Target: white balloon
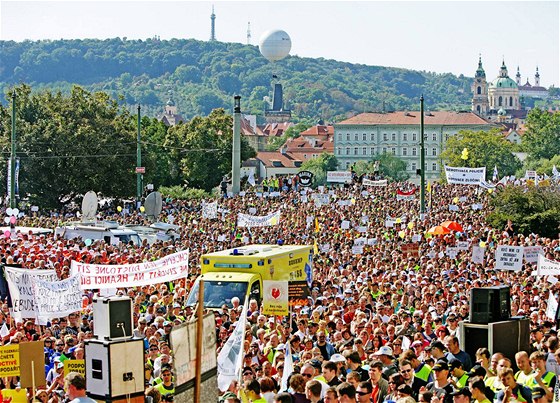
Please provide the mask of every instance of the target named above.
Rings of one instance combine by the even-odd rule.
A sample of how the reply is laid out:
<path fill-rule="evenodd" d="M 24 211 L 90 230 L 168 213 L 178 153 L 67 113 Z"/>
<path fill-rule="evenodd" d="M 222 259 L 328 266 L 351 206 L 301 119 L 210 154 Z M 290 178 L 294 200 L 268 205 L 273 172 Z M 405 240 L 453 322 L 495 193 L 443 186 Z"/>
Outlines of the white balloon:
<path fill-rule="evenodd" d="M 266 32 L 260 37 L 259 44 L 259 48 L 262 55 L 268 60 L 272 62 L 280 60 L 288 56 L 291 49 L 291 38 L 284 30 L 272 30 Z"/>
<path fill-rule="evenodd" d="M 10 217 L 5 217 L 4 220 L 5 223 L 8 224 L 10 223 Z"/>
<path fill-rule="evenodd" d="M 15 208 L 12 210 L 12 214 L 10 215 L 17 216 L 19 213 L 19 209 Z"/>
<path fill-rule="evenodd" d="M 6 214 L 9 216 L 13 215 L 13 211 L 12 208 L 7 208 L 6 210 Z"/>

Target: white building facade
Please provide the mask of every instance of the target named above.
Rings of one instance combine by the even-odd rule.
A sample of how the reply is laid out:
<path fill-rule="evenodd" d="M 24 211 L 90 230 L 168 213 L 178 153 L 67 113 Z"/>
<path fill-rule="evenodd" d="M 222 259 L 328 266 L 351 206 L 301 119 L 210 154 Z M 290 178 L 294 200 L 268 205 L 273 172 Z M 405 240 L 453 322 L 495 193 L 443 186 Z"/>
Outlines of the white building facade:
<path fill-rule="evenodd" d="M 335 124 L 334 151 L 339 163 L 339 169 L 348 170 L 356 161 L 370 161 L 374 156 L 386 153 L 391 153 L 407 163 L 407 171 L 413 180 L 420 166 L 420 112 L 408 112 L 400 111 L 387 113 L 362 113 L 351 118 Z M 442 168 L 440 155 L 447 139 L 462 130 L 470 130 L 474 131 L 487 130 L 497 127 L 472 112 L 456 112 L 434 111 L 425 113 L 424 122 L 425 144 L 425 167 L 426 179 L 436 179 L 440 177 Z"/>

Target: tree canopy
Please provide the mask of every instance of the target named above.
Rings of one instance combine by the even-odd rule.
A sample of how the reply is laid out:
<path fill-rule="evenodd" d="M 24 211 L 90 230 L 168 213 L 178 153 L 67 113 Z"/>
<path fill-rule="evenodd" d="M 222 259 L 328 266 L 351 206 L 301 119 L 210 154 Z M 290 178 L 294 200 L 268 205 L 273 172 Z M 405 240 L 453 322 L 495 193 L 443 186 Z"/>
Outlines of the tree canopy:
<path fill-rule="evenodd" d="M 337 170 L 338 163 L 336 158 L 333 154 L 325 153 L 321 153 L 318 157 L 310 159 L 304 162 L 301 167 L 300 171 L 309 171 L 313 173 L 313 181 L 316 186 L 320 185 L 324 185 L 326 181 L 327 172 Z"/>
<path fill-rule="evenodd" d="M 528 154 L 528 160 L 550 159 L 560 154 L 560 112 L 556 112 L 552 113 L 538 109 L 532 109 L 528 114 L 526 122 L 527 129 L 522 138 L 522 144 L 523 148 Z"/>

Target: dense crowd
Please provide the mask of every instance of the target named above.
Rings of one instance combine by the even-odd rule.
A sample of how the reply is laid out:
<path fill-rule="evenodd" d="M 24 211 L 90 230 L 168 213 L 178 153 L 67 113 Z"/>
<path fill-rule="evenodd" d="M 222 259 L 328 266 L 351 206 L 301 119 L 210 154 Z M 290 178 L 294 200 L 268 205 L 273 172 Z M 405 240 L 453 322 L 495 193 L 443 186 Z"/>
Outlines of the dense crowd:
<path fill-rule="evenodd" d="M 0 238 L 0 256 L 4 265 L 38 270 L 54 269 L 62 280 L 69 275 L 71 261 L 110 264 L 134 263 L 155 260 L 179 250 L 190 249 L 190 276 L 175 282 L 117 290 L 133 299 L 134 337 L 144 338 L 146 395 L 153 401 L 171 400 L 175 389 L 173 359 L 169 336 L 173 327 L 192 318 L 193 309 L 185 304 L 189 291 L 200 272 L 200 255 L 246 244 L 304 244 L 316 247 L 309 304 L 294 306 L 290 318 L 268 317 L 260 313 L 259 301 L 251 301 L 247 318 L 243 366 L 240 379 L 221 392 L 221 402 L 399 402 L 465 403 L 509 400 L 540 403 L 551 402 L 560 365 L 556 362 L 558 345 L 554 322 L 546 314 L 549 290 L 556 294 L 560 287 L 550 278 L 530 275 L 537 265 L 525 262 L 520 272 L 496 270 L 494 255 L 497 245 L 541 246 L 547 258 L 560 262 L 560 241 L 533 234 L 522 236 L 511 222 L 503 228 L 491 228 L 484 220 L 489 211 L 489 191 L 474 186 L 432 185 L 427 196 L 428 212 L 420 217 L 417 200 L 397 200 L 397 189 L 411 188 L 409 184 L 395 183 L 381 187 L 354 185 L 333 189 L 307 190 L 292 184 L 272 197 L 249 190 L 241 196 L 220 198 L 217 219 L 202 218 L 202 202 L 166 200 L 160 219 L 180 226 L 181 240 L 140 245 L 108 245 L 101 241 L 65 240 L 49 235 L 18 234 L 17 239 Z M 84 340 L 93 337 L 92 292 L 83 292 L 83 310 L 62 318 L 53 318 L 45 327 L 31 320 L 17 321 L 11 317 L 4 282 L 0 288 L 4 303 L 0 313 L 0 326 L 5 323 L 9 332 L 1 341 L 5 345 L 34 340 L 44 340 L 47 387 L 37 391 L 35 399 L 54 402 L 64 400 L 63 358 L 84 358 Z M 497 351 L 479 350 L 474 358 L 460 348 L 459 322 L 468 320 L 470 288 L 497 285 L 510 285 L 512 315 L 529 317 L 531 325 L 531 349 L 509 358 Z M 236 326 L 244 303 L 235 299 L 215 313 L 218 352 Z M 53 228 L 74 215 L 73 211 L 31 215 L 18 220 L 18 225 Z M 237 214 L 265 215 L 281 209 L 279 225 L 255 228 L 236 228 Z M 149 221 L 141 214 L 108 206 L 98 217 L 126 224 L 145 224 Z M 430 237 L 427 230 L 447 220 L 458 222 L 463 229 Z M 472 262 L 472 245 L 486 248 L 482 263 Z M 1 388 L 19 388 L 17 377 L 0 379 Z M 403 245 L 418 244 L 419 253 L 403 252 Z M 328 202 L 315 201 L 315 195 L 321 191 L 329 196 Z M 448 248 L 467 242 L 469 246 L 450 254 Z M 286 363 L 293 362 L 287 381 L 284 372 Z M 288 345 L 292 360 L 285 360 Z"/>

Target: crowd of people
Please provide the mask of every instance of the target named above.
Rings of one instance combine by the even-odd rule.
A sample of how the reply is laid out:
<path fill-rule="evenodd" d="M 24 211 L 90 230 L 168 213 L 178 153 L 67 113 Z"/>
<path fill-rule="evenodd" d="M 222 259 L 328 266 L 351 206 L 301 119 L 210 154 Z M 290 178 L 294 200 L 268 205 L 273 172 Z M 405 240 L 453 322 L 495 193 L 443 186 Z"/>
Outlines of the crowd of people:
<path fill-rule="evenodd" d="M 248 190 L 240 196 L 219 198 L 218 216 L 213 219 L 202 217 L 202 201 L 164 200 L 161 219 L 180 226 L 181 240 L 139 244 L 107 245 L 103 241 L 67 240 L 48 235 L 19 234 L 15 237 L 0 238 L 1 264 L 34 270 L 55 269 L 61 280 L 69 276 L 71 260 L 89 263 L 118 264 L 152 261 L 180 250 L 189 249 L 190 276 L 174 282 L 118 289 L 118 293 L 133 298 L 134 337 L 144 339 L 146 396 L 153 402 L 173 400 L 175 373 L 169 335 L 173 327 L 191 319 L 195 310 L 186 304 L 188 293 L 199 273 L 202 254 L 248 244 L 302 244 L 314 246 L 313 279 L 308 304 L 292 306 L 291 317 L 271 317 L 261 314 L 260 301 L 253 301 L 247 315 L 243 365 L 239 380 L 220 392 L 222 402 L 340 402 L 457 403 L 513 400 L 540 403 L 551 402 L 560 366 L 556 360 L 559 349 L 555 323 L 546 315 L 549 292 L 557 294 L 560 287 L 550 278 L 531 275 L 537 265 L 525 262 L 521 271 L 496 270 L 495 252 L 497 245 L 540 246 L 546 258 L 560 262 L 560 241 L 535 234 L 520 235 L 511 221 L 503 228 L 491 228 L 485 219 L 490 209 L 488 197 L 499 197 L 499 191 L 492 193 L 475 186 L 432 185 L 428 196 L 429 208 L 425 214 L 419 214 L 418 197 L 397 198 L 397 190 L 410 187 L 404 183 L 391 183 L 385 186 L 363 186 L 359 184 L 331 189 L 309 190 L 295 186 L 271 196 Z M 64 317 L 52 318 L 45 327 L 30 319 L 16 320 L 11 316 L 6 284 L 0 286 L 3 302 L 0 314 L 0 327 L 5 323 L 9 333 L 2 338 L 3 345 L 43 339 L 47 385 L 29 399 L 55 402 L 64 400 L 63 360 L 84 358 L 84 341 L 93 336 L 92 292 L 83 291 L 83 310 Z M 495 345 L 493 352 L 481 347 L 473 357 L 461 349 L 460 321 L 468 320 L 470 290 L 474 287 L 509 285 L 512 315 L 530 318 L 531 349 L 506 358 Z M 233 300 L 215 312 L 218 353 L 237 325 L 244 301 Z M 18 225 L 53 228 L 76 213 L 71 211 L 30 214 L 18 220 Z M 281 221 L 272 227 L 236 228 L 237 213 L 264 215 L 281 210 Z M 147 224 L 144 214 L 109 207 L 98 216 L 125 224 Z M 442 235 L 430 235 L 427 230 L 448 220 L 458 222 L 462 228 Z M 19 388 L 17 376 L 0 379 L 0 388 Z M 483 261 L 472 262 L 472 246 L 484 247 Z M 320 192 L 329 197 L 316 197 Z"/>

